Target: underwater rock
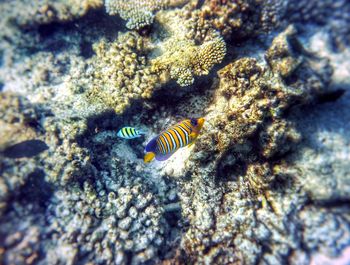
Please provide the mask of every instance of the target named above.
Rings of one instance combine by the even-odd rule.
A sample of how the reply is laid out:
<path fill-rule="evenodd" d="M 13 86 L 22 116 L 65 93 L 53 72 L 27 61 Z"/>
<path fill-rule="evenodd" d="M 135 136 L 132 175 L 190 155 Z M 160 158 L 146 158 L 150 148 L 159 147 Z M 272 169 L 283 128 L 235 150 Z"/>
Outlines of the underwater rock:
<path fill-rule="evenodd" d="M 74 20 L 85 15 L 89 10 L 101 8 L 103 4 L 103 0 L 78 0 L 58 1 L 42 0 L 38 1 L 22 0 L 17 0 L 3 3 L 2 8 L 8 22 L 13 23 L 23 28 L 36 26 L 42 24 L 48 24 L 54 22 L 65 22 Z"/>

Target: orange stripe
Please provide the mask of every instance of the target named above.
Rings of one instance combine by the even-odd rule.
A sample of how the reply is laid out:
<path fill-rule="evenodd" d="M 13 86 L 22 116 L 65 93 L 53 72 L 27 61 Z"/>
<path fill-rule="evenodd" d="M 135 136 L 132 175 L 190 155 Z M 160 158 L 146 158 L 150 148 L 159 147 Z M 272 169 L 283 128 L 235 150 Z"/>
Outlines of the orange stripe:
<path fill-rule="evenodd" d="M 174 131 L 173 132 L 174 127 L 173 127 L 167 131 L 170 132 L 173 137 L 175 141 L 176 145 L 177 148 L 175 149 L 179 149 L 180 147 L 180 142 L 178 138 L 178 137 Z"/>
<path fill-rule="evenodd" d="M 183 145 L 184 146 L 187 144 L 186 139 L 186 137 L 184 133 L 178 126 L 174 126 L 174 128 L 179 134 L 181 138 Z"/>
<path fill-rule="evenodd" d="M 182 128 L 189 134 L 191 133 L 187 126 L 184 125 L 184 124 L 180 124 L 177 126 L 180 126 Z"/>
<path fill-rule="evenodd" d="M 173 145 L 172 141 L 170 137 L 167 133 L 163 133 L 164 137 L 165 136 L 169 143 L 170 149 L 170 151 L 173 150 Z"/>
<path fill-rule="evenodd" d="M 182 122 L 184 123 L 192 130 L 193 130 L 193 126 L 190 121 L 191 120 L 186 120 Z"/>
<path fill-rule="evenodd" d="M 158 138 L 160 138 L 162 142 L 165 149 L 165 151 L 164 149 L 165 153 L 168 153 L 169 152 L 166 141 L 165 140 L 163 137 L 161 137 L 163 134 Z"/>
<path fill-rule="evenodd" d="M 164 153 L 165 150 L 163 150 L 161 141 L 160 137 L 158 137 L 157 142 L 158 149 L 160 150 L 160 153 Z"/>

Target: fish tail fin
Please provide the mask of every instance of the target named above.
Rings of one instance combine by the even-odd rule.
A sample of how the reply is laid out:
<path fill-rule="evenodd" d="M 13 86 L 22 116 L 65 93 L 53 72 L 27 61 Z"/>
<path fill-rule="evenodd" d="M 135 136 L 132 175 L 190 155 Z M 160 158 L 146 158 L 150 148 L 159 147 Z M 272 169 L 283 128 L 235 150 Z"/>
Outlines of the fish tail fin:
<path fill-rule="evenodd" d="M 146 131 L 142 130 L 138 130 L 138 134 L 141 135 L 145 135 L 146 133 Z"/>
<path fill-rule="evenodd" d="M 147 163 L 151 162 L 155 157 L 157 155 L 153 152 L 149 152 L 145 154 L 144 158 L 144 162 Z"/>

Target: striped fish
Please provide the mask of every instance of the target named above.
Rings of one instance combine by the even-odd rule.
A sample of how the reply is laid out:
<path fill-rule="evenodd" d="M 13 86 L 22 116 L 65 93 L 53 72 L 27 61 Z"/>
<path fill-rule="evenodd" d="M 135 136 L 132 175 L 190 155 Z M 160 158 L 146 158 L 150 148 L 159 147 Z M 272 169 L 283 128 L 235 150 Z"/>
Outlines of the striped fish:
<path fill-rule="evenodd" d="M 143 131 L 135 129 L 136 128 L 130 127 L 124 127 L 118 131 L 117 135 L 122 138 L 127 139 L 132 139 L 140 137 L 145 134 Z"/>
<path fill-rule="evenodd" d="M 144 162 L 147 163 L 153 160 L 154 158 L 159 161 L 163 161 L 166 160 L 180 148 L 186 146 L 191 145 L 198 136 L 204 122 L 204 118 L 200 118 L 196 119 L 186 119 L 176 125 L 172 126 L 155 137 L 148 143 L 145 149 L 146 153 L 144 157 Z"/>

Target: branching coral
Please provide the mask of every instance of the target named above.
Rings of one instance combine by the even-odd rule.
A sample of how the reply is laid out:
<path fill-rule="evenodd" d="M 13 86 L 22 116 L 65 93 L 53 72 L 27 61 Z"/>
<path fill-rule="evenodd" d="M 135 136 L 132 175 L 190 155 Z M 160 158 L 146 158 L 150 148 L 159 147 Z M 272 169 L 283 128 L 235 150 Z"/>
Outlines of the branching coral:
<path fill-rule="evenodd" d="M 185 40 L 187 39 L 179 40 L 175 38 L 170 39 L 165 45 L 165 52 L 159 57 L 152 61 L 152 71 L 159 73 L 169 73 L 171 79 L 175 79 L 180 86 L 187 86 L 193 84 L 194 80 L 194 76 L 208 75 L 211 68 L 222 61 L 226 53 L 226 45 L 224 41 L 221 37 L 216 36 L 212 39 L 198 46 L 195 45 L 193 41 Z"/>
<path fill-rule="evenodd" d="M 106 0 L 105 4 L 107 12 L 111 15 L 119 14 L 122 19 L 127 20 L 126 26 L 130 29 L 139 29 L 145 26 L 152 24 L 157 11 L 164 9 L 170 6 L 175 6 L 183 3 L 188 1 L 180 0 L 136 0 L 132 1 L 116 0 Z"/>
<path fill-rule="evenodd" d="M 169 0 L 137 0 L 133 1 L 115 0 L 106 0 L 105 4 L 107 12 L 111 15 L 119 14 L 123 19 L 127 20 L 126 26 L 131 29 L 139 29 L 147 25 L 153 24 L 154 16 L 155 12 L 164 8 L 168 5 Z"/>

